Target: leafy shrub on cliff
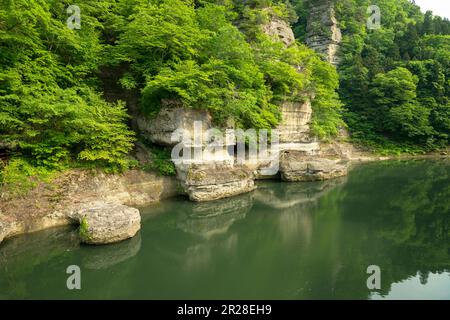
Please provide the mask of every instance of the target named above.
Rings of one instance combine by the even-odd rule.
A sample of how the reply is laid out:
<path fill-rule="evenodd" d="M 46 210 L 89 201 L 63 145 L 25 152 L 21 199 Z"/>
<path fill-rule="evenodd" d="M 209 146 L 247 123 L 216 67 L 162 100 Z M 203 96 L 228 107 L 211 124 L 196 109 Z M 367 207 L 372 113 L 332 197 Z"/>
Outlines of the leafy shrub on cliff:
<path fill-rule="evenodd" d="M 143 168 L 145 170 L 155 171 L 163 176 L 176 176 L 176 169 L 174 164 L 171 160 L 171 150 L 168 148 L 159 147 L 154 145 L 150 143 L 144 143 L 147 147 L 151 155 L 151 163 L 144 165 Z"/>
<path fill-rule="evenodd" d="M 312 84 L 315 97 L 312 102 L 312 108 L 313 110 L 311 128 L 313 134 L 321 138 L 326 139 L 338 135 L 340 127 L 345 129 L 346 125 L 342 118 L 342 103 L 337 92 L 339 85 L 339 77 L 335 67 L 316 56 L 313 56 L 311 64 L 312 72 Z"/>
<path fill-rule="evenodd" d="M 0 169 L 0 190 L 11 197 L 23 196 L 34 187 L 38 184 L 39 181 L 50 181 L 53 177 L 54 171 L 48 169 L 44 167 L 38 167 L 22 157 L 18 157 L 10 160 L 7 165 L 3 163 Z"/>
<path fill-rule="evenodd" d="M 65 4 L 58 1 L 5 1 L 0 10 L 0 133 L 3 140 L 16 145 L 15 158 L 25 161 L 35 168 L 61 169 L 72 163 L 89 163 L 112 170 L 121 170 L 127 168 L 128 162 L 126 156 L 133 144 L 133 136 L 126 124 L 127 114 L 123 104 L 108 104 L 96 90 L 93 74 L 100 64 L 103 47 L 100 40 L 101 25 L 93 15 L 100 14 L 103 2 L 79 1 L 83 15 L 82 30 L 70 30 L 66 24 Z M 6 168 L 7 172 L 14 168 L 14 160 Z"/>

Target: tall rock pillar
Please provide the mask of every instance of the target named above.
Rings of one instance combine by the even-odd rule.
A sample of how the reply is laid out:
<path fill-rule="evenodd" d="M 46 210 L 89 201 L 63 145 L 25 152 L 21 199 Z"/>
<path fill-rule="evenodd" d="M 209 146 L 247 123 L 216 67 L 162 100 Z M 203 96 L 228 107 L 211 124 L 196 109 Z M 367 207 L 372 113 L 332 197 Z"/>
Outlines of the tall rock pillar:
<path fill-rule="evenodd" d="M 334 6 L 334 2 L 331 0 L 308 0 L 309 14 L 307 26 L 307 35 L 306 44 L 311 48 L 324 56 L 327 61 L 336 66 L 340 61 L 338 54 L 340 44 L 342 40 L 342 36 L 335 13 Z"/>

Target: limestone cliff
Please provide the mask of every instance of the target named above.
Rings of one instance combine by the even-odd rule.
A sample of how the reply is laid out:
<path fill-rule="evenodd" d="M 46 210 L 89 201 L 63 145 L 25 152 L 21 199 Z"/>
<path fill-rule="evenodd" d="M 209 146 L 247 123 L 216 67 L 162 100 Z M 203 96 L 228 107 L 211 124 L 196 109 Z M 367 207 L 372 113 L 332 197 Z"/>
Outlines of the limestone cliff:
<path fill-rule="evenodd" d="M 280 18 L 273 16 L 267 23 L 262 26 L 264 33 L 270 36 L 280 40 L 288 47 L 295 43 L 295 37 L 293 31 L 287 22 Z"/>
<path fill-rule="evenodd" d="M 323 55 L 326 59 L 326 60 L 334 65 L 338 65 L 340 60 L 338 55 L 339 45 L 342 40 L 342 35 L 335 15 L 334 4 L 332 0 L 310 0 L 308 2 L 309 14 L 307 26 L 307 35 L 306 44 L 317 52 Z"/>

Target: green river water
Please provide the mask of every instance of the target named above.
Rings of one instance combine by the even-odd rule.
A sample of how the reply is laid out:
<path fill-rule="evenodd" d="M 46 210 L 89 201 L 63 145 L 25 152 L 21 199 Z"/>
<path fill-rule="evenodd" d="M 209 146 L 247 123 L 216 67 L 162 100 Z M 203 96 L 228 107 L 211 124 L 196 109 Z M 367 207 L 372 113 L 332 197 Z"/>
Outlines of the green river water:
<path fill-rule="evenodd" d="M 58 228 L 10 239 L 0 245 L 0 299 L 282 299 L 450 299 L 450 161 L 416 161 L 394 161 L 361 165 L 351 170 L 349 176 L 338 180 L 316 183 L 259 182 L 256 192 L 229 199 L 197 204 L 182 198 L 175 198 L 141 210 L 143 219 L 141 231 L 135 238 L 115 245 L 96 247 L 79 245 L 75 228 Z M 81 269 L 81 290 L 68 290 L 66 268 L 71 265 L 78 265 Z M 381 290 L 367 289 L 367 268 L 371 265 L 378 265 L 381 271 Z"/>

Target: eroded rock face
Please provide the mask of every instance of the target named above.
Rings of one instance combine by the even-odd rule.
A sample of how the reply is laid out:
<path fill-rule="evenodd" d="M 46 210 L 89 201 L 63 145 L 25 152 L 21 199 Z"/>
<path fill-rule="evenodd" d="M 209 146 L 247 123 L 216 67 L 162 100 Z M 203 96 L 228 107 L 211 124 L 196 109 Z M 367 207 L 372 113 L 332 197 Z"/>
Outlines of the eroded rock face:
<path fill-rule="evenodd" d="M 185 165 L 184 167 L 178 166 L 177 170 L 181 181 L 185 191 L 191 200 L 196 202 L 215 200 L 233 196 L 252 191 L 256 188 L 254 182 L 253 172 L 243 166 L 223 164 L 214 163 L 193 164 Z"/>
<path fill-rule="evenodd" d="M 5 239 L 7 239 L 23 233 L 29 233 L 38 231 L 54 227 L 62 226 L 66 225 L 70 223 L 65 213 L 60 211 L 56 210 L 42 217 L 29 217 L 25 220 L 22 219 L 20 220 L 13 216 L 4 215 L 0 213 L 0 243 Z"/>
<path fill-rule="evenodd" d="M 312 108 L 310 100 L 308 99 L 304 102 L 299 102 L 285 101 L 279 105 L 282 116 L 282 120 L 278 127 L 279 137 L 280 143 L 304 143 L 311 142 L 310 131 L 310 124 L 312 116 Z"/>
<path fill-rule="evenodd" d="M 155 173 L 136 170 L 132 170 L 122 174 L 111 175 L 99 172 L 95 176 L 89 175 L 80 175 L 77 179 L 70 182 L 69 190 L 70 198 L 75 202 L 101 200 L 105 202 L 111 202 L 133 206 L 145 206 L 163 199 L 177 195 L 177 184 L 175 179 L 159 176 Z"/>
<path fill-rule="evenodd" d="M 186 130 L 194 138 L 194 126 L 195 122 L 202 122 L 202 130 L 205 131 L 211 128 L 211 116 L 207 110 L 201 110 L 179 107 L 163 106 L 158 114 L 155 118 L 139 117 L 137 122 L 140 133 L 154 143 L 166 146 L 173 146 L 177 144 L 177 141 L 172 141 L 172 133 L 178 129 Z"/>
<path fill-rule="evenodd" d="M 336 178 L 347 175 L 348 167 L 347 162 L 340 159 L 324 158 L 313 156 L 305 155 L 305 153 L 300 151 L 287 151 L 281 156 L 280 166 L 281 178 L 285 181 L 318 181 Z"/>
<path fill-rule="evenodd" d="M 99 201 L 84 205 L 80 208 L 73 211 L 69 216 L 80 223 L 80 234 L 82 242 L 89 244 L 107 244 L 119 242 L 133 237 L 140 230 L 141 220 L 139 210 L 134 208 L 129 207 L 115 203 L 107 203 Z"/>
<path fill-rule="evenodd" d="M 340 61 L 338 54 L 339 46 L 342 40 L 342 35 L 336 19 L 334 7 L 331 1 L 325 1 L 321 4 L 310 5 L 309 15 L 307 29 L 307 39 L 306 41 L 307 45 L 317 52 L 324 55 L 327 61 L 334 65 L 338 65 Z"/>

